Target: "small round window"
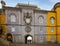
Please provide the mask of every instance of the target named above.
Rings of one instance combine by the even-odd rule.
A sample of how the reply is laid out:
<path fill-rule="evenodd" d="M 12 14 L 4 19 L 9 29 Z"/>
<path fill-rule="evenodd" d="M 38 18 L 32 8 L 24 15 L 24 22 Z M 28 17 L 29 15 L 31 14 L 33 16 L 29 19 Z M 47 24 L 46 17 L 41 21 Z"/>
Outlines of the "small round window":
<path fill-rule="evenodd" d="M 50 19 L 51 24 L 54 24 L 55 19 L 56 18 L 52 17 Z"/>

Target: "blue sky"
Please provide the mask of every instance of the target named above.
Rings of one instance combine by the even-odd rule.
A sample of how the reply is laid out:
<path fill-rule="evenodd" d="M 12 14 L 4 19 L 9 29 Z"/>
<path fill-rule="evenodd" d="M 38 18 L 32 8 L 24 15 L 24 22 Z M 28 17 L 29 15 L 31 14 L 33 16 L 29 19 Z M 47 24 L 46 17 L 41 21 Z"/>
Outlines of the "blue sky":
<path fill-rule="evenodd" d="M 28 4 L 29 1 L 29 4 L 35 5 L 42 9 L 47 10 L 51 10 L 56 3 L 59 2 L 60 2 L 60 0 L 3 0 L 6 2 L 6 6 L 12 6 L 12 7 L 16 6 L 17 3 L 21 3 Z M 1 2 L 0 4 L 0 9 L 1 7 Z"/>

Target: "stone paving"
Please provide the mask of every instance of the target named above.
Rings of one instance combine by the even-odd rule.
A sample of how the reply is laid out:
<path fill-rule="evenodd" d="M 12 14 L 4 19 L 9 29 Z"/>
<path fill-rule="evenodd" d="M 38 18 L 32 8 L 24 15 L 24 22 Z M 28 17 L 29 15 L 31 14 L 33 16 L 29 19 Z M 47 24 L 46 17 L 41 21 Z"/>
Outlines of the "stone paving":
<path fill-rule="evenodd" d="M 60 44 L 15 44 L 15 46 L 60 46 Z"/>
<path fill-rule="evenodd" d="M 0 46 L 60 46 L 60 44 L 10 44 L 8 45 L 0 44 Z"/>
<path fill-rule="evenodd" d="M 15 43 L 11 43 L 5 40 L 1 39 L 0 40 L 0 46 L 60 46 L 60 44 L 58 43 L 47 43 L 35 44 L 36 43 L 32 44 L 27 44 Z"/>
<path fill-rule="evenodd" d="M 1 39 L 0 40 L 0 46 L 60 46 L 60 44 L 56 43 L 49 43 L 37 44 L 33 43 L 35 44 L 27 44 L 15 43 L 11 43 L 5 40 Z"/>

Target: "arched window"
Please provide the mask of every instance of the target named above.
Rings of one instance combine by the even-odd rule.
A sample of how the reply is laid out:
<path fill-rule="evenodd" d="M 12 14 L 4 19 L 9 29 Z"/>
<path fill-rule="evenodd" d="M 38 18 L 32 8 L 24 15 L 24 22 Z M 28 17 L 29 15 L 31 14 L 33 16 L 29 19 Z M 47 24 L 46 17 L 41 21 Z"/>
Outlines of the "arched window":
<path fill-rule="evenodd" d="M 11 17 L 11 22 L 16 22 L 16 17 L 13 13 L 10 17 Z"/>
<path fill-rule="evenodd" d="M 51 24 L 54 24 L 55 19 L 56 18 L 52 17 L 50 19 Z"/>
<path fill-rule="evenodd" d="M 44 18 L 45 17 L 41 16 L 39 18 L 39 23 L 42 24 L 44 20 Z"/>

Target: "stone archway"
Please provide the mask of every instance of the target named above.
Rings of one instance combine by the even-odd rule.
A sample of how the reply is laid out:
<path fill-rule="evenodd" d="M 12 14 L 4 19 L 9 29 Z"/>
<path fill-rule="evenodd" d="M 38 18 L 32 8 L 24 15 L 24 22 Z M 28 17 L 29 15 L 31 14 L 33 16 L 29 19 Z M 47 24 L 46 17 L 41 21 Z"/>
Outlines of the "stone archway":
<path fill-rule="evenodd" d="M 25 38 L 25 44 L 30 43 L 32 43 L 32 36 L 30 35 L 26 35 Z"/>
<path fill-rule="evenodd" d="M 7 40 L 7 41 L 12 42 L 12 34 L 11 33 L 7 33 L 7 38 L 6 36 Z"/>

